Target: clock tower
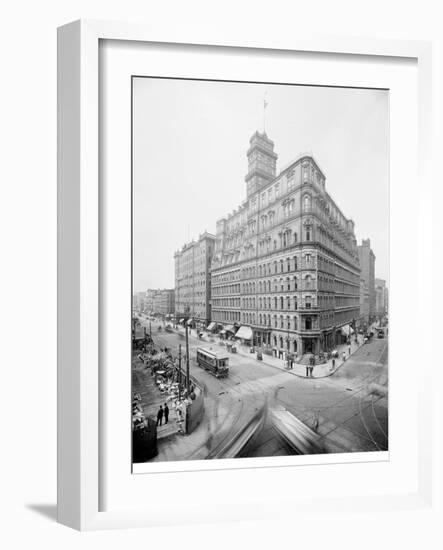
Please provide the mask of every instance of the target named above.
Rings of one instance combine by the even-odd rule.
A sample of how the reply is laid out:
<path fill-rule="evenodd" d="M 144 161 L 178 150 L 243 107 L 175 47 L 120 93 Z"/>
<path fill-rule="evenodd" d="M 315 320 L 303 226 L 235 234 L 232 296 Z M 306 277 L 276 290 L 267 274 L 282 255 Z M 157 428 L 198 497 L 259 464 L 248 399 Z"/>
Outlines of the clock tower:
<path fill-rule="evenodd" d="M 247 198 L 275 178 L 276 174 L 276 161 L 278 157 L 274 150 L 274 142 L 268 138 L 265 132 L 261 134 L 257 130 L 250 139 L 250 146 L 247 152 L 248 164 L 248 173 L 245 178 L 247 185 Z"/>

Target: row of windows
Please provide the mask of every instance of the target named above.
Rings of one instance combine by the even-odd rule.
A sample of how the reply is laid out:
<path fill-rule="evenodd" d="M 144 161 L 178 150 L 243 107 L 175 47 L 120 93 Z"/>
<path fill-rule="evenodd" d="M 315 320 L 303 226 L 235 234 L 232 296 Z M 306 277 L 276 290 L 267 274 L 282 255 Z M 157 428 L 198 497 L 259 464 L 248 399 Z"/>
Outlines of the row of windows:
<path fill-rule="evenodd" d="M 286 272 L 296 271 L 300 268 L 313 269 L 316 267 L 315 260 L 315 255 L 309 252 L 302 255 L 301 262 L 299 256 L 288 257 L 285 259 L 276 260 L 256 266 L 245 267 L 241 271 L 241 278 L 244 279 L 252 278 Z"/>
<path fill-rule="evenodd" d="M 217 284 L 225 282 L 229 282 L 233 281 L 240 280 L 240 271 L 238 268 L 238 270 L 226 272 L 227 273 L 216 274 L 212 275 L 212 284 Z"/>
<path fill-rule="evenodd" d="M 284 330 L 309 330 L 316 330 L 318 327 L 318 321 L 316 317 L 306 316 L 301 316 L 301 322 L 299 321 L 298 316 L 289 316 L 251 313 L 243 312 L 241 318 L 242 323 L 249 325 L 283 329 Z"/>
<path fill-rule="evenodd" d="M 214 296 L 230 294 L 239 294 L 240 292 L 240 288 L 241 288 L 240 284 L 236 284 L 234 285 L 225 285 L 217 287 L 214 286 L 212 289 L 212 295 Z"/>
<path fill-rule="evenodd" d="M 250 294 L 272 292 L 296 291 L 299 290 L 316 290 L 315 277 L 307 273 L 306 275 L 298 277 L 299 276 L 287 277 L 286 279 L 280 278 L 281 279 L 265 280 L 256 282 L 242 283 L 242 294 Z"/>
<path fill-rule="evenodd" d="M 258 298 L 254 297 L 246 298 L 242 298 L 242 309 L 255 309 L 257 306 L 259 309 L 280 310 L 286 309 L 293 311 L 297 310 L 299 306 L 308 309 L 315 307 L 315 298 L 309 295 L 301 298 L 294 296 L 283 296 L 271 298 L 272 297 L 263 297 Z"/>
<path fill-rule="evenodd" d="M 221 322 L 230 323 L 240 322 L 241 318 L 241 313 L 238 311 L 222 311 L 213 309 L 212 314 L 212 320 L 217 322 Z"/>
<path fill-rule="evenodd" d="M 218 298 L 214 299 L 213 297 L 212 302 L 213 307 L 231 307 L 240 308 L 241 303 L 241 299 L 239 298 Z"/>

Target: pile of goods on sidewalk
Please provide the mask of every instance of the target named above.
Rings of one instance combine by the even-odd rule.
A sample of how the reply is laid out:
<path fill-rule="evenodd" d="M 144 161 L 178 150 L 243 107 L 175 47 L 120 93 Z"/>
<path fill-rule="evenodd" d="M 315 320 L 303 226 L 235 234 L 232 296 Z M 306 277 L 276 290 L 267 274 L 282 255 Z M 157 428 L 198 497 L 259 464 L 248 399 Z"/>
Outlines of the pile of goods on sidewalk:
<path fill-rule="evenodd" d="M 147 425 L 146 417 L 145 416 L 141 404 L 141 396 L 137 393 L 133 393 L 132 410 L 132 424 L 133 430 L 142 429 Z"/>

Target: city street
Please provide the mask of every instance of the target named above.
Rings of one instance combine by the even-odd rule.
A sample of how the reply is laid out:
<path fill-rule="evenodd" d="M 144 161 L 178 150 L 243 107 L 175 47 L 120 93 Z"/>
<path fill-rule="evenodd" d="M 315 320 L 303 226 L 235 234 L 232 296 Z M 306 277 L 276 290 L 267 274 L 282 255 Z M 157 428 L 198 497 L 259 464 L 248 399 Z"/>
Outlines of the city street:
<path fill-rule="evenodd" d="M 184 445 L 187 451 L 186 456 L 174 456 L 172 440 L 167 440 L 159 446 L 159 455 L 155 460 L 195 458 L 205 458 L 209 451 L 223 440 L 241 430 L 265 401 L 269 410 L 287 410 L 318 434 L 326 452 L 332 453 L 388 450 L 387 366 L 388 360 L 388 339 L 374 339 L 362 346 L 331 376 L 319 379 L 302 378 L 265 362 L 256 360 L 254 355 L 229 354 L 230 377 L 220 380 L 197 366 L 195 359 L 197 346 L 218 350 L 225 350 L 217 343 L 203 342 L 194 336 L 194 332 L 189 336 L 190 366 L 191 373 L 206 390 L 205 399 L 205 420 L 195 433 L 181 439 L 190 441 L 188 445 L 181 443 L 176 452 L 183 453 Z M 268 413 L 266 423 L 248 451 L 247 456 L 270 456 L 292 454 L 293 452 L 279 436 L 273 426 Z M 185 340 L 178 332 L 165 332 L 162 325 L 152 322 L 152 336 L 158 346 L 171 348 L 176 356 L 180 343 L 184 354 Z M 149 327 L 149 321 L 143 319 L 142 323 Z M 162 326 L 162 331 L 158 331 L 158 326 Z M 170 447 L 162 450 L 162 445 Z"/>

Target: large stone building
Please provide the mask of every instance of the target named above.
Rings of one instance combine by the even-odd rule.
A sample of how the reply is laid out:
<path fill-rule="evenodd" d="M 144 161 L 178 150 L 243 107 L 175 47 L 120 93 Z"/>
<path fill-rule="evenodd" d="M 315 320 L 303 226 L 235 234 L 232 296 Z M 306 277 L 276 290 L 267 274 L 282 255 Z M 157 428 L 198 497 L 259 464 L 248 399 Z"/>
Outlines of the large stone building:
<path fill-rule="evenodd" d="M 197 240 L 186 244 L 174 254 L 175 268 L 175 314 L 178 319 L 185 317 L 191 317 L 196 326 L 200 328 L 206 327 L 209 323 L 211 318 L 211 294 L 210 271 L 215 242 L 215 236 L 205 231 Z"/>
<path fill-rule="evenodd" d="M 212 264 L 212 320 L 226 325 L 241 326 L 236 334 L 239 338 L 273 349 L 276 355 L 288 350 L 302 354 L 330 349 L 335 345 L 337 334 L 342 335 L 359 315 L 360 273 L 353 221 L 345 217 L 326 189 L 325 176 L 312 156 L 303 154 L 277 175 L 275 145 L 266 135 L 257 132 L 251 138 L 248 153 L 247 195 L 245 201 L 235 210 L 217 222 L 215 252 Z"/>
<path fill-rule="evenodd" d="M 379 278 L 375 278 L 375 290 L 376 302 L 375 309 L 376 315 L 380 317 L 385 315 L 388 311 L 388 289 L 386 285 L 386 281 Z"/>
<path fill-rule="evenodd" d="M 364 278 L 361 275 L 360 280 L 360 316 L 359 318 L 360 322 L 359 324 L 364 327 L 367 325 L 369 318 L 370 304 L 369 306 L 370 299 L 369 288 Z"/>
<path fill-rule="evenodd" d="M 160 289 L 155 291 L 153 297 L 153 312 L 160 315 L 164 316 L 174 314 L 175 310 L 175 294 L 174 289 Z"/>
<path fill-rule="evenodd" d="M 365 304 L 364 310 L 360 312 L 360 317 L 363 322 L 370 322 L 373 320 L 376 313 L 375 277 L 375 255 L 371 248 L 370 239 L 363 239 L 362 244 L 358 246 L 358 253 L 362 278 L 367 289 L 368 295 L 368 308 Z"/>

